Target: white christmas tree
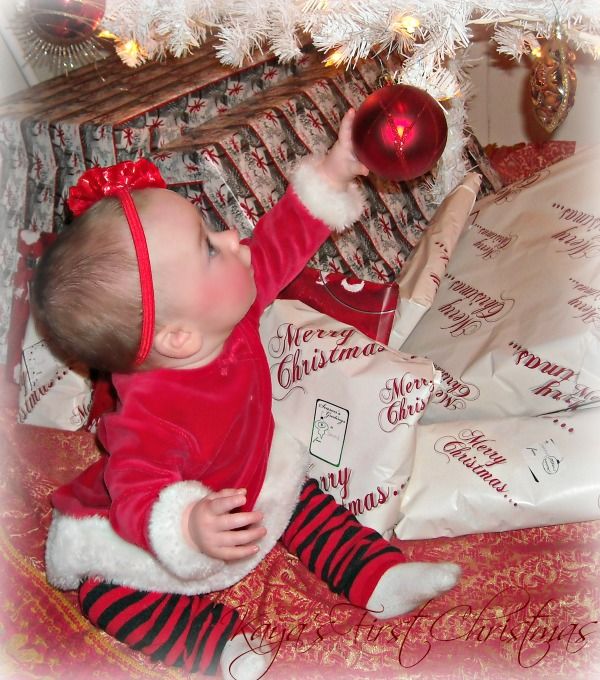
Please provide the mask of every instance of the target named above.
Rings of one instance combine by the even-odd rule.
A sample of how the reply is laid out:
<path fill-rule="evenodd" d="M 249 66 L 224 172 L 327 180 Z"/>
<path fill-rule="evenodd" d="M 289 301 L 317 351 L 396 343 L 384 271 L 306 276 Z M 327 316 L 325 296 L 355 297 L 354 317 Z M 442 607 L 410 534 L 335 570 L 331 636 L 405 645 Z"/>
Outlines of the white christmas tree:
<path fill-rule="evenodd" d="M 600 0 L 243 0 L 172 0 L 168 3 L 158 0 L 107 0 L 103 25 L 118 36 L 120 45 L 135 45 L 135 51 L 122 50 L 122 58 L 132 65 L 170 53 L 180 57 L 212 36 L 217 38 L 216 54 L 221 63 L 238 68 L 257 51 L 270 50 L 282 61 L 292 60 L 299 55 L 302 42 L 310 41 L 334 63 L 351 66 L 359 59 L 396 52 L 403 58 L 402 71 L 396 74 L 396 81 L 420 87 L 439 100 L 445 100 L 449 127 L 448 143 L 437 167 L 434 193 L 440 198 L 461 181 L 467 169 L 462 153 L 465 138 L 466 116 L 465 104 L 470 88 L 465 50 L 471 42 L 473 26 L 486 25 L 499 51 L 517 60 L 539 48 L 539 40 L 550 37 L 554 25 L 559 21 L 565 38 L 573 48 L 600 57 Z"/>

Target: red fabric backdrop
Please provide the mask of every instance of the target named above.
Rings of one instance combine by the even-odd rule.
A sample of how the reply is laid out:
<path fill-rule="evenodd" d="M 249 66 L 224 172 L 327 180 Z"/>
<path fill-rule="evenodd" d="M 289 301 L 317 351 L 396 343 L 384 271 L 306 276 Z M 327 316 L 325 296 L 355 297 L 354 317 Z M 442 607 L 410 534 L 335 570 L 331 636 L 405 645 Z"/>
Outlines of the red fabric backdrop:
<path fill-rule="evenodd" d="M 427 605 L 421 612 L 389 622 L 379 622 L 346 605 L 282 549 L 276 547 L 256 571 L 232 588 L 216 595 L 248 617 L 265 637 L 282 644 L 267 678 L 293 680 L 337 678 L 357 680 L 365 678 L 489 678 L 600 678 L 598 559 L 600 521 L 519 531 L 403 543 L 402 548 L 412 560 L 454 560 L 463 566 L 463 576 L 458 588 Z M 44 679 L 113 680 L 186 677 L 178 671 L 155 665 L 92 627 L 80 616 L 73 593 L 61 593 L 47 586 L 44 576 L 43 548 L 50 515 L 48 492 L 98 455 L 91 435 L 14 425 L 14 410 L 5 406 L 0 413 L 3 460 L 0 543 L 3 565 L 0 670 L 4 680 Z"/>

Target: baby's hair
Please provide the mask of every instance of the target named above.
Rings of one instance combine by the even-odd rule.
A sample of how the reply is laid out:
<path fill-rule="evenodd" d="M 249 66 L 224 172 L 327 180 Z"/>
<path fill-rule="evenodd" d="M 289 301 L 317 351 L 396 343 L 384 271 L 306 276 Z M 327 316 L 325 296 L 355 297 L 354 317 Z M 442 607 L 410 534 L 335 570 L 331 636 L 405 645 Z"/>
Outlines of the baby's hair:
<path fill-rule="evenodd" d="M 33 282 L 31 298 L 32 310 L 42 333 L 54 351 L 68 361 L 76 360 L 94 368 L 111 372 L 127 372 L 132 368 L 140 340 L 141 318 L 141 297 L 137 261 L 128 226 L 119 199 L 107 198 L 96 203 L 62 231 L 40 259 Z M 140 197 L 135 201 L 139 209 Z"/>

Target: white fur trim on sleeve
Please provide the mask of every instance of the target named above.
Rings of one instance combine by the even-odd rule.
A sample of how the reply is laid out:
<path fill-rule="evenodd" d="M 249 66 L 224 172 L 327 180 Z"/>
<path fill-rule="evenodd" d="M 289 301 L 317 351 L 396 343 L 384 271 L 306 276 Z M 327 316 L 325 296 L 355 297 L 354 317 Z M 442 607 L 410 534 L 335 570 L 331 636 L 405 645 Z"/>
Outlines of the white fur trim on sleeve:
<path fill-rule="evenodd" d="M 312 215 L 326 223 L 332 231 L 341 232 L 358 219 L 364 210 L 365 200 L 362 190 L 355 182 L 351 182 L 346 190 L 340 190 L 331 186 L 318 169 L 322 156 L 315 155 L 302 160 L 292 173 L 290 178 L 292 187 L 301 201 Z"/>
<path fill-rule="evenodd" d="M 223 568 L 224 562 L 205 555 L 188 543 L 182 532 L 182 521 L 185 510 L 192 504 L 207 496 L 211 491 L 199 482 L 191 481 L 183 481 L 171 485 L 162 490 L 151 512 L 148 532 L 150 545 L 159 561 L 172 573 L 183 579 L 202 579 Z"/>

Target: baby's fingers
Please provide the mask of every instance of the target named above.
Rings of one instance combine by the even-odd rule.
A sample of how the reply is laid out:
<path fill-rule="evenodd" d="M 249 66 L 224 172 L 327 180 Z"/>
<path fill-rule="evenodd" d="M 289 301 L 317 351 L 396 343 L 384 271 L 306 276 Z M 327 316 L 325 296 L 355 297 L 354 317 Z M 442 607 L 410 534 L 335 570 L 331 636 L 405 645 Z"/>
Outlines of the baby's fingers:
<path fill-rule="evenodd" d="M 218 498 L 222 498 L 232 496 L 239 494 L 246 495 L 246 489 L 242 488 L 227 488 L 219 491 L 211 492 L 206 498 L 210 500 Z"/>
<path fill-rule="evenodd" d="M 338 138 L 343 142 L 348 142 L 351 138 L 352 125 L 354 120 L 355 114 L 355 110 L 351 107 L 346 113 L 342 119 L 339 130 L 338 134 Z"/>
<path fill-rule="evenodd" d="M 252 511 L 254 512 L 236 513 L 231 513 L 223 515 L 216 520 L 215 526 L 218 531 L 230 531 L 252 526 L 257 525 L 262 522 L 263 516 L 260 512 Z"/>
<path fill-rule="evenodd" d="M 258 552 L 258 546 L 254 545 L 246 545 L 242 546 L 222 547 L 215 551 L 215 557 L 226 562 L 230 562 L 250 557 Z"/>
<path fill-rule="evenodd" d="M 220 537 L 221 546 L 225 547 L 246 546 L 255 548 L 254 552 L 259 549 L 256 543 L 266 535 L 266 529 L 260 525 L 234 531 L 223 532 Z"/>
<path fill-rule="evenodd" d="M 355 175 L 361 175 L 366 176 L 370 173 L 369 168 L 359 161 L 357 159 L 352 166 L 352 170 Z"/>
<path fill-rule="evenodd" d="M 246 495 L 245 490 L 238 490 L 236 493 L 221 495 L 221 493 L 210 497 L 210 508 L 213 514 L 218 515 L 225 515 L 235 509 L 243 506 L 246 502 Z"/>

